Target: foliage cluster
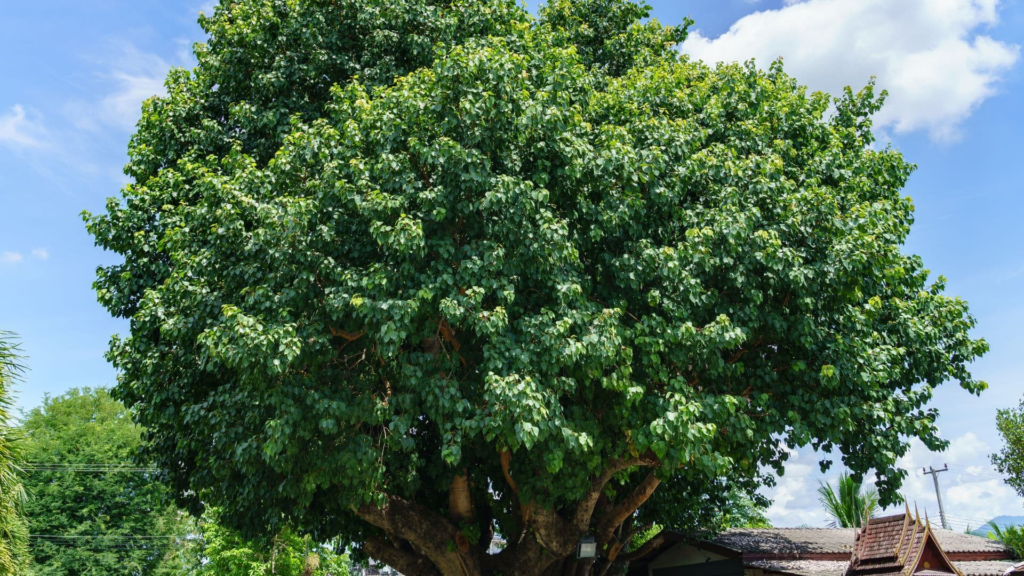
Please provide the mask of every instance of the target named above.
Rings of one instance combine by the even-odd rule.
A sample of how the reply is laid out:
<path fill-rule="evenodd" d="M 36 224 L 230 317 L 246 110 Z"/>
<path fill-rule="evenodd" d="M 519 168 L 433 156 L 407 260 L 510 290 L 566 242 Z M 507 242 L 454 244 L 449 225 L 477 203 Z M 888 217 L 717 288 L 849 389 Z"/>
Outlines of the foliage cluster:
<path fill-rule="evenodd" d="M 725 525 L 730 528 L 741 528 L 764 529 L 773 527 L 766 514 L 768 502 L 765 498 L 759 495 L 750 496 L 737 492 L 733 502 L 726 508 L 725 517 Z"/>
<path fill-rule="evenodd" d="M 872 147 L 871 118 L 885 99 L 870 87 L 840 95 L 809 94 L 776 63 L 763 71 L 752 64 L 711 67 L 679 55 L 675 47 L 687 30 L 650 21 L 647 6 L 626 0 L 552 0 L 535 19 L 511 0 L 241 0 L 223 3 L 202 23 L 211 39 L 196 48 L 198 67 L 169 73 L 166 97 L 148 100 L 129 150 L 131 184 L 86 224 L 99 245 L 123 257 L 97 274 L 97 296 L 113 315 L 131 320 L 131 335 L 115 339 L 108 355 L 121 373 L 117 391 L 148 431 L 150 450 L 182 503 L 197 513 L 212 502 L 226 524 L 249 535 L 277 533 L 290 524 L 317 536 L 362 543 L 363 552 L 421 570 L 484 572 L 499 563 L 508 574 L 567 561 L 581 532 L 598 536 L 601 571 L 621 562 L 625 520 L 700 528 L 720 516 L 733 486 L 752 495 L 767 468 L 783 473 L 790 448 L 805 446 L 840 455 L 853 474 L 876 470 L 880 503 L 892 503 L 907 472 L 896 466 L 911 437 L 942 448 L 930 400 L 935 386 L 952 379 L 974 394 L 985 388 L 967 369 L 987 346 L 968 335 L 975 322 L 963 301 L 945 295 L 918 258 L 901 252 L 913 220 L 913 204 L 900 193 L 913 169 L 896 150 Z M 498 561 L 467 541 L 466 522 L 485 544 L 496 529 L 512 541 Z"/>
<path fill-rule="evenodd" d="M 12 334 L 0 330 L 0 576 L 6 576 L 20 573 L 26 565 L 28 545 L 28 527 L 22 510 L 25 497 L 25 492 L 18 474 L 21 448 L 17 432 L 14 426 L 12 410 L 12 388 L 22 370 L 18 353 Z"/>
<path fill-rule="evenodd" d="M 993 463 L 1000 472 L 1006 476 L 1006 481 L 1017 490 L 1018 494 L 1024 497 L 1024 401 L 1019 407 L 999 410 L 997 414 L 997 428 L 1004 441 L 1004 446 L 1000 452 L 992 456 Z"/>
<path fill-rule="evenodd" d="M 866 522 L 875 515 L 879 508 L 879 495 L 875 489 L 864 489 L 862 480 L 856 478 L 845 472 L 840 475 L 835 489 L 829 484 L 821 482 L 818 491 L 820 501 L 830 519 L 829 527 L 858 528 L 863 527 Z"/>
<path fill-rule="evenodd" d="M 33 539 L 31 547 L 34 574 L 39 576 L 77 574 L 155 574 L 176 545 L 178 517 L 167 491 L 152 472 L 142 472 L 145 465 L 132 463 L 140 448 L 141 434 L 126 408 L 104 389 L 71 389 L 59 396 L 45 398 L 42 405 L 26 413 L 21 428 L 25 438 L 23 455 L 33 468 L 23 476 L 28 497 L 24 507 L 32 533 L 46 537 Z"/>
<path fill-rule="evenodd" d="M 348 556 L 324 546 L 315 544 L 310 536 L 300 537 L 287 528 L 266 542 L 246 540 L 236 531 L 222 526 L 216 521 L 216 510 L 210 510 L 200 519 L 190 525 L 185 537 L 180 567 L 176 573 L 194 576 L 348 576 Z"/>
<path fill-rule="evenodd" d="M 30 495 L 25 505 L 33 533 L 49 536 L 33 541 L 31 549 L 32 566 L 24 568 L 37 575 L 99 574 L 257 576 L 347 576 L 347 557 L 313 544 L 310 537 L 299 537 L 287 529 L 266 542 L 244 540 L 237 532 L 218 525 L 213 511 L 196 522 L 177 511 L 157 475 L 136 459 L 142 436 L 126 408 L 104 389 L 73 389 L 57 397 L 46 397 L 43 405 L 29 412 L 23 423 L 25 457 L 32 464 L 24 479 Z"/>
<path fill-rule="evenodd" d="M 989 536 L 990 538 L 1001 542 L 1013 553 L 1014 557 L 1019 560 L 1024 559 L 1024 527 L 1018 526 L 1001 526 L 992 521 L 989 525 L 991 529 Z"/>

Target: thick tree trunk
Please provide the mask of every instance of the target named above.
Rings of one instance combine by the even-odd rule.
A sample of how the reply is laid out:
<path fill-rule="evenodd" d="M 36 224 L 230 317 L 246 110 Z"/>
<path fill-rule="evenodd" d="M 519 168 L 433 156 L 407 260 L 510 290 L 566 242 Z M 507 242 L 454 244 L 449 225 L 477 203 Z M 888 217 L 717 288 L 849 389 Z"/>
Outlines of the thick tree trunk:
<path fill-rule="evenodd" d="M 470 497 L 468 472 L 464 471 L 455 477 L 450 487 L 448 517 L 421 505 L 396 496 L 387 496 L 382 506 L 367 504 L 354 510 L 360 518 L 383 531 L 389 538 L 368 538 L 363 550 L 372 557 L 410 576 L 473 576 L 499 573 L 505 576 L 600 576 L 617 573 L 632 560 L 655 548 L 661 542 L 658 537 L 639 550 L 627 553 L 622 552 L 634 533 L 631 519 L 638 508 L 649 499 L 661 482 L 652 471 L 627 494 L 613 502 L 602 497 L 606 485 L 615 474 L 636 466 L 657 466 L 657 461 L 653 456 L 612 461 L 592 482 L 589 489 L 573 510 L 556 511 L 520 502 L 524 529 L 518 534 L 506 534 L 507 547 L 496 555 L 488 555 L 485 543 L 472 546 L 457 524 L 477 524 L 480 520 Z M 577 560 L 575 556 L 579 539 L 587 533 L 597 537 L 598 558 Z M 500 456 L 505 479 L 518 498 L 518 487 L 509 472 L 510 455 L 503 452 Z M 482 521 L 489 522 L 490 514 L 485 514 Z"/>

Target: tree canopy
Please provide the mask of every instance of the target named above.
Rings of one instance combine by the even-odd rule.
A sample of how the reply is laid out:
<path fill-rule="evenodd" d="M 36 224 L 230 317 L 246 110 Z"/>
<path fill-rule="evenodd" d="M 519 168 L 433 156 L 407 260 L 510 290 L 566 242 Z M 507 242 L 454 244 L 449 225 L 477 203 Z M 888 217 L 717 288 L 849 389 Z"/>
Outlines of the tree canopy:
<path fill-rule="evenodd" d="M 22 572 L 27 564 L 28 527 L 23 512 L 25 493 L 19 474 L 19 466 L 21 455 L 21 443 L 14 425 L 12 410 L 13 406 L 12 393 L 13 384 L 17 381 L 23 369 L 13 335 L 0 330 L 0 576 L 14 575 Z"/>
<path fill-rule="evenodd" d="M 997 428 L 1004 441 L 1004 446 L 1000 452 L 992 456 L 992 460 L 997 469 L 1003 474 L 1007 476 L 1006 481 L 1024 498 L 1024 400 L 1019 407 L 998 410 L 996 420 Z"/>
<path fill-rule="evenodd" d="M 36 535 L 31 543 L 32 573 L 39 576 L 110 575 L 156 575 L 176 543 L 177 513 L 166 487 L 155 481 L 155 474 L 131 462 L 141 443 L 140 431 L 124 406 L 103 389 L 73 389 L 59 396 L 45 398 L 43 404 L 26 413 L 22 426 L 25 437 L 25 459 L 29 464 L 24 483 L 29 496 L 25 508 L 32 534 Z"/>
<path fill-rule="evenodd" d="M 895 149 L 874 147 L 870 118 L 885 98 L 871 87 L 833 97 L 804 90 L 780 65 L 704 65 L 677 52 L 687 30 L 650 20 L 648 7 L 625 0 L 553 0 L 534 18 L 510 0 L 236 0 L 201 20 L 210 41 L 196 47 L 197 68 L 170 72 L 167 97 L 148 100 L 129 148 L 131 184 L 86 224 L 99 245 L 124 257 L 98 273 L 96 293 L 113 315 L 131 320 L 131 335 L 113 340 L 109 356 L 121 374 L 116 391 L 146 427 L 150 453 L 191 511 L 215 504 L 226 523 L 250 534 L 272 534 L 289 523 L 323 541 L 337 536 L 405 572 L 537 574 L 549 570 L 606 572 L 632 558 L 622 546 L 651 521 L 699 531 L 720 515 L 736 488 L 749 494 L 764 481 L 763 466 L 783 473 L 789 448 L 807 446 L 838 455 L 854 474 L 875 470 L 882 504 L 893 502 L 906 472 L 896 466 L 912 437 L 939 449 L 932 388 L 952 379 L 974 394 L 986 387 L 967 368 L 987 347 L 968 333 L 975 324 L 964 301 L 945 295 L 918 258 L 900 250 L 913 222 L 913 204 L 900 193 L 913 169 Z M 596 536 L 600 558 L 578 562 L 571 558 L 582 534 Z M 500 555 L 485 553 L 495 530 L 510 541 Z"/>

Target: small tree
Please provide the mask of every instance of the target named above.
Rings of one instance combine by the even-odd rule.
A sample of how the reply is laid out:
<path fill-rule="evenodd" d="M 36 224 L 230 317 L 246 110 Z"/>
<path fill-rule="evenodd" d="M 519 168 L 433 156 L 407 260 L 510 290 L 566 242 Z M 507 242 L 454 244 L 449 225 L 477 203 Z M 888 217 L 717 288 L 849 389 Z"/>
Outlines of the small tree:
<path fill-rule="evenodd" d="M 907 473 L 896 465 L 912 437 L 939 449 L 932 388 L 952 379 L 974 394 L 986 387 L 967 368 L 987 347 L 969 336 L 974 322 L 962 300 L 945 296 L 918 258 L 900 251 L 913 221 L 913 204 L 900 193 L 913 169 L 895 149 L 872 147 L 871 116 L 883 103 L 871 87 L 833 97 L 808 93 L 776 63 L 763 71 L 751 65 L 707 66 L 679 54 L 687 28 L 649 21 L 649 7 L 626 0 L 551 0 L 535 19 L 512 0 L 226 0 L 203 22 L 211 41 L 197 47 L 197 69 L 170 72 L 167 97 L 148 100 L 129 150 L 131 184 L 87 225 L 99 244 L 124 258 L 98 273 L 97 296 L 113 315 L 130 319 L 131 334 L 114 340 L 110 355 L 120 375 L 117 391 L 150 433 L 150 451 L 191 511 L 214 503 L 227 523 L 250 534 L 275 534 L 284 526 L 357 543 L 361 551 L 408 573 L 613 573 L 635 556 L 622 550 L 634 527 L 651 523 L 696 530 L 720 514 L 734 485 L 750 494 L 765 481 L 765 466 L 782 473 L 791 447 L 807 446 L 839 454 L 856 474 L 875 469 L 882 501 L 891 501 Z M 574 560 L 577 545 L 586 533 L 597 539 L 598 559 Z M 500 554 L 487 553 L 495 530 L 510 542 Z"/>
<path fill-rule="evenodd" d="M 879 508 L 879 496 L 876 489 L 864 490 L 861 481 L 844 472 L 840 475 L 836 490 L 829 484 L 819 481 L 819 500 L 830 518 L 829 527 L 855 528 L 863 527 L 867 520 L 873 517 Z"/>
<path fill-rule="evenodd" d="M 768 501 L 757 495 L 752 497 L 742 493 L 737 493 L 732 503 L 726 507 L 726 522 L 729 528 L 748 528 L 761 529 L 772 528 L 772 525 L 766 514 Z"/>
<path fill-rule="evenodd" d="M 315 543 L 310 536 L 300 537 L 293 530 L 285 529 L 271 538 L 260 541 L 248 540 L 237 532 L 218 523 L 216 510 L 209 510 L 203 517 L 195 521 L 183 541 L 184 550 L 181 556 L 183 560 L 175 573 L 197 576 L 348 576 L 348 557 L 331 548 Z"/>
<path fill-rule="evenodd" d="M 25 438 L 26 473 L 24 483 L 30 497 L 25 506 L 32 533 L 43 535 L 32 542 L 33 571 L 39 575 L 62 574 L 71 566 L 80 574 L 150 574 L 162 564 L 167 553 L 175 547 L 177 515 L 165 486 L 145 466 L 133 462 L 141 442 L 141 429 L 134 424 L 128 411 L 105 390 L 84 388 L 71 390 L 59 396 L 45 398 L 42 405 L 29 411 L 23 419 L 22 428 Z"/>
<path fill-rule="evenodd" d="M 996 418 L 997 428 L 1004 441 L 1004 446 L 1000 452 L 992 456 L 992 460 L 997 469 L 1006 476 L 1007 483 L 1014 487 L 1020 495 L 1024 498 L 1024 400 L 1019 407 L 999 410 Z"/>
<path fill-rule="evenodd" d="M 21 449 L 17 432 L 12 425 L 12 407 L 11 390 L 23 369 L 19 359 L 18 350 L 10 333 L 0 331 L 0 576 L 7 576 L 21 573 L 28 563 L 27 544 L 28 529 L 22 510 L 25 498 L 25 493 L 20 479 L 18 463 Z"/>

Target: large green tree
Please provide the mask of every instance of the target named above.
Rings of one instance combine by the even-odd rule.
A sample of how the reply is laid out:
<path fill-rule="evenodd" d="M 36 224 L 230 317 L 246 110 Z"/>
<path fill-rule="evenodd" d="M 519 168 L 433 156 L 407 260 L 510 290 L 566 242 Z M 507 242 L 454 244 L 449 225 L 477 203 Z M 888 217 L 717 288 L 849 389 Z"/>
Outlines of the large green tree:
<path fill-rule="evenodd" d="M 31 545 L 34 573 L 40 576 L 56 575 L 139 575 L 155 573 L 175 544 L 177 514 L 167 490 L 143 467 L 131 463 L 141 443 L 140 431 L 124 406 L 103 389 L 73 389 L 59 396 L 45 398 L 43 404 L 27 413 L 22 424 L 25 441 L 26 474 L 24 483 L 29 495 L 26 507 L 33 539 Z"/>
<path fill-rule="evenodd" d="M 997 469 L 1007 477 L 1007 482 L 1017 490 L 1018 494 L 1024 497 L 1024 400 L 1019 407 L 998 410 L 996 420 L 997 428 L 1004 441 L 1004 445 L 1001 451 L 992 456 L 992 460 Z"/>
<path fill-rule="evenodd" d="M 17 348 L 12 334 L 0 330 L 0 576 L 6 576 L 22 573 L 28 562 L 28 528 L 23 512 L 25 493 L 19 474 L 19 463 L 21 455 L 21 445 L 13 421 L 12 387 L 23 370 Z"/>
<path fill-rule="evenodd" d="M 726 505 L 735 488 L 751 494 L 766 467 L 782 472 L 791 446 L 836 452 L 855 474 L 875 470 L 883 504 L 893 501 L 906 472 L 896 466 L 911 437 L 940 449 L 935 410 L 927 407 L 934 387 L 952 379 L 974 394 L 986 387 L 967 368 L 987 347 L 968 335 L 975 323 L 963 301 L 945 295 L 918 258 L 900 251 L 913 220 L 913 204 L 900 193 L 913 169 L 895 149 L 872 147 L 871 116 L 883 103 L 871 87 L 835 97 L 806 91 L 776 63 L 764 71 L 752 65 L 706 66 L 677 52 L 687 30 L 646 19 L 650 9 L 626 0 L 553 0 L 534 18 L 510 0 L 235 0 L 201 21 L 210 41 L 196 47 L 197 68 L 170 72 L 167 97 L 149 99 L 129 149 L 131 183 L 87 224 L 99 245 L 124 257 L 121 263 L 98 270 L 98 299 L 116 316 L 131 319 L 131 335 L 113 340 L 109 356 L 121 374 L 117 392 L 148 430 L 151 451 L 181 500 L 195 512 L 213 503 L 232 527 L 271 534 L 290 523 L 322 540 L 338 536 L 409 574 L 607 572 L 631 559 L 621 545 L 648 522 L 700 529 Z M 575 544 L 588 533 L 598 542 L 599 558 L 574 561 Z M 510 542 L 499 555 L 485 552 L 494 530 Z"/>

